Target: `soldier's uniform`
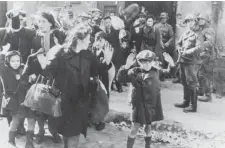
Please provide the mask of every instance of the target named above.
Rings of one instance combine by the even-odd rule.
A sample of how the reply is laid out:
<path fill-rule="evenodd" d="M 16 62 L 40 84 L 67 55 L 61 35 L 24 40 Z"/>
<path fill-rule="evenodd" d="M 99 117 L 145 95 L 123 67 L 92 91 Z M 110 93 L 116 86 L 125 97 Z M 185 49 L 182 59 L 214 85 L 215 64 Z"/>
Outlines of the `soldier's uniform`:
<path fill-rule="evenodd" d="M 215 32 L 213 28 L 208 25 L 208 23 L 207 22 L 204 26 L 200 26 L 200 29 L 198 33 L 198 49 L 195 50 L 199 50 L 200 54 L 201 61 L 202 63 L 198 72 L 198 80 L 200 85 L 199 88 L 199 95 L 205 95 L 205 98 L 199 98 L 199 101 L 203 101 L 206 102 L 211 101 L 212 86 L 213 72 L 213 63 L 214 54 L 215 36 Z M 201 14 L 197 17 L 200 18 L 204 19 L 208 22 L 209 21 L 209 17 L 210 16 Z"/>
<path fill-rule="evenodd" d="M 190 52 L 190 54 L 180 55 L 180 61 L 179 59 L 181 71 L 181 78 L 183 87 L 184 95 L 184 99 L 183 103 L 179 104 L 175 104 L 176 107 L 185 108 L 184 111 L 185 112 L 196 112 L 197 110 L 197 87 L 198 85 L 197 72 L 198 54 L 195 52 Z M 181 48 L 180 49 L 181 52 L 188 52 L 195 48 L 197 44 L 197 39 L 198 37 L 196 32 L 190 29 L 183 34 L 178 42 L 178 44 Z M 185 23 L 189 20 L 195 20 L 194 17 L 195 16 L 190 15 L 185 18 Z"/>
<path fill-rule="evenodd" d="M 174 35 L 173 29 L 171 25 L 167 23 L 164 24 L 160 22 L 160 23 L 157 24 L 157 26 L 159 29 L 162 37 L 162 41 L 164 44 L 167 43 L 170 45 L 167 47 L 163 47 L 165 48 L 165 52 L 169 53 L 173 58 L 174 54 L 174 49 L 172 47 L 173 43 Z M 162 12 L 160 16 L 161 20 L 163 18 L 168 18 L 168 14 L 164 12 L 163 13 Z"/>
<path fill-rule="evenodd" d="M 166 23 L 159 22 L 156 26 L 160 31 L 161 37 L 162 37 L 162 41 L 164 45 L 164 51 L 167 52 L 174 60 L 175 55 L 175 51 L 173 46 L 175 45 L 173 44 L 174 38 L 174 34 L 172 26 L 170 24 Z M 160 15 L 160 19 L 166 19 L 164 18 L 168 19 L 169 17 L 168 18 L 168 13 L 164 12 L 163 11 Z M 166 75 L 164 74 L 160 74 L 160 79 L 163 81 Z M 162 61 L 164 69 L 165 68 L 167 67 L 167 62 L 163 61 Z M 172 75 L 176 75 L 173 73 L 175 73 L 174 69 L 172 69 L 171 74 Z M 170 45 L 166 47 L 165 44 L 166 44 Z"/>

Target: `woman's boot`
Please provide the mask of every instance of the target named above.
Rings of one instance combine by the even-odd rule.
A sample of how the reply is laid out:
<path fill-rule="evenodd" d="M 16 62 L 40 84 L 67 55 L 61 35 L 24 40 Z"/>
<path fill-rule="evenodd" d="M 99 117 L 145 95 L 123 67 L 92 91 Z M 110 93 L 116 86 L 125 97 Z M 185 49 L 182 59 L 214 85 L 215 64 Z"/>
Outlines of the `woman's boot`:
<path fill-rule="evenodd" d="M 128 136 L 127 144 L 127 148 L 133 148 L 134 142 L 135 142 L 135 138 L 132 138 Z"/>
<path fill-rule="evenodd" d="M 25 118 L 24 118 L 20 120 L 20 123 L 17 129 L 17 134 L 21 135 L 23 135 L 21 136 L 26 135 L 26 130 L 24 126 L 24 122 Z"/>
<path fill-rule="evenodd" d="M 68 138 L 63 136 L 64 147 L 62 148 L 68 148 Z"/>
<path fill-rule="evenodd" d="M 9 148 L 17 148 L 15 141 L 16 133 L 17 135 L 16 131 L 10 131 L 9 134 L 9 138 L 8 145 L 9 143 Z"/>
<path fill-rule="evenodd" d="M 151 137 L 145 137 L 145 148 L 150 148 L 151 142 Z"/>
<path fill-rule="evenodd" d="M 26 143 L 25 148 L 35 148 L 33 145 L 33 143 L 34 131 L 27 131 L 27 139 Z"/>

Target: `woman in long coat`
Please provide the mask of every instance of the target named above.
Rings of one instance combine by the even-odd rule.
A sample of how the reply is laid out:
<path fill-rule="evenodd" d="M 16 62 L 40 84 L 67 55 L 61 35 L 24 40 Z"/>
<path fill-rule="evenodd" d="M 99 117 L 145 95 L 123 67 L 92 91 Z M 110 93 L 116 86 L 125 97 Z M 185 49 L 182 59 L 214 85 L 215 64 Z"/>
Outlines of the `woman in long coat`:
<path fill-rule="evenodd" d="M 57 89 L 58 87 L 61 92 L 62 96 L 61 109 L 62 107 L 62 115 L 60 118 L 60 122 L 57 128 L 59 133 L 63 135 L 64 141 L 64 148 L 77 148 L 80 134 L 82 134 L 86 137 L 87 128 L 88 124 L 88 113 L 90 105 L 90 94 L 94 95 L 93 93 L 95 92 L 92 86 L 95 86 L 98 73 L 98 62 L 96 58 L 93 54 L 88 48 L 90 41 L 91 28 L 89 26 L 80 24 L 75 27 L 71 33 L 71 36 L 69 37 L 68 46 L 63 48 L 54 56 L 49 60 L 48 64 L 42 64 L 42 67 L 45 67 L 45 71 L 47 75 L 51 75 L 55 80 Z"/>
<path fill-rule="evenodd" d="M 158 58 L 159 56 L 160 61 L 162 61 L 162 50 L 163 48 L 162 37 L 161 37 L 159 29 L 155 26 L 154 25 L 154 16 L 150 15 L 146 17 L 146 23 L 144 27 L 140 29 L 141 37 L 141 50 L 145 50 L 147 49 L 155 53 Z"/>
<path fill-rule="evenodd" d="M 49 49 L 56 45 L 57 44 L 62 44 L 64 41 L 66 36 L 63 32 L 56 29 L 55 22 L 53 15 L 47 12 L 43 12 L 38 15 L 39 24 L 38 22 L 38 30 L 34 30 L 26 28 L 22 28 L 16 31 L 16 35 L 18 35 L 22 41 L 26 42 L 31 41 L 28 44 L 29 49 L 33 54 L 29 56 L 22 76 L 27 77 L 27 82 L 29 77 L 30 80 L 37 78 L 39 74 L 42 74 L 42 70 L 40 66 L 40 64 L 36 56 L 34 56 L 36 52 L 40 50 L 41 49 L 43 49 L 45 54 L 48 53 Z M 34 128 L 36 120 L 38 121 L 39 128 L 39 132 L 37 138 L 37 143 L 41 143 L 43 141 L 43 137 L 45 133 L 44 126 L 45 119 L 48 118 L 48 125 L 50 133 L 53 135 L 53 141 L 55 142 L 59 142 L 60 138 L 57 133 L 57 130 L 55 126 L 57 122 L 55 118 L 48 116 L 32 111 L 29 109 L 27 109 L 28 126 L 26 147 L 33 147 L 33 140 Z M 12 18 L 14 19 L 19 16 L 16 16 Z M 29 32 L 33 32 L 32 34 Z M 30 82 L 33 83 L 34 81 Z"/>

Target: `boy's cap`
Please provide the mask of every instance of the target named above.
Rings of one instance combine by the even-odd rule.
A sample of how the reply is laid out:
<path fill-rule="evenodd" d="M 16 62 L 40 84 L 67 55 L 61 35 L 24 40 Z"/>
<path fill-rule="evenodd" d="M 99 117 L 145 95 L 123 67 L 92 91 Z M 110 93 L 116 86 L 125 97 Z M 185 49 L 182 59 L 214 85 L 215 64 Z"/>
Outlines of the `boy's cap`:
<path fill-rule="evenodd" d="M 149 50 L 144 50 L 140 52 L 139 52 L 137 56 L 136 55 L 136 59 L 139 61 L 142 60 L 149 61 L 153 61 L 154 60 L 156 55 L 155 54 L 155 53 Z"/>

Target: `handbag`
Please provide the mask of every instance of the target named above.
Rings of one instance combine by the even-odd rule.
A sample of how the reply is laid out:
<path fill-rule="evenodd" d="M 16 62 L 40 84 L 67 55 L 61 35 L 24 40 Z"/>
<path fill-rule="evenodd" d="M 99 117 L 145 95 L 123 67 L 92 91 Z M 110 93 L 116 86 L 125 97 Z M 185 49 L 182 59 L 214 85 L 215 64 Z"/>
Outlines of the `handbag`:
<path fill-rule="evenodd" d="M 59 117 L 62 115 L 61 106 L 61 95 L 60 91 L 56 88 L 54 86 L 55 81 L 54 79 L 51 86 L 50 83 L 50 79 L 49 81 L 48 79 L 46 84 L 43 84 L 44 77 L 43 76 L 39 75 L 37 81 L 36 79 L 36 83 L 31 86 L 26 95 L 25 100 L 22 104 L 22 105 L 27 107 L 31 109 L 32 110 L 47 114 L 48 115 L 55 117 Z M 41 83 L 38 83 L 41 77 L 42 77 L 42 79 Z"/>
<path fill-rule="evenodd" d="M 91 116 L 91 121 L 93 121 L 97 123 L 98 123 L 104 120 L 105 117 L 109 111 L 109 100 L 107 94 L 107 92 L 105 88 L 103 83 L 99 80 L 98 84 L 98 88 L 95 97 L 94 95 L 94 100 L 91 106 L 90 112 Z"/>

